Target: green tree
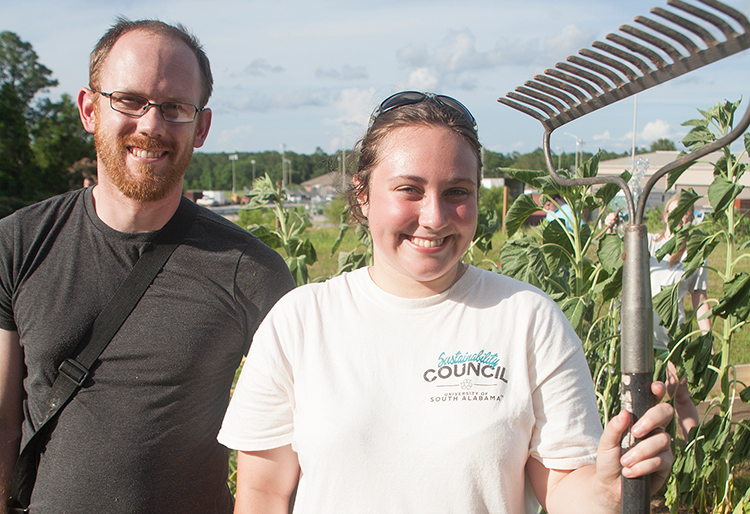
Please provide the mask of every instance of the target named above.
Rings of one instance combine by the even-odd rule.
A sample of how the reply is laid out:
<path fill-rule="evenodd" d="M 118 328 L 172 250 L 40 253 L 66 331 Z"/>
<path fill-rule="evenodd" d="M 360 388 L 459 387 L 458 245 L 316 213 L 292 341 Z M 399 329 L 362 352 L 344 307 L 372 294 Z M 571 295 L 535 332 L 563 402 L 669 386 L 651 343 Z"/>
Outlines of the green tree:
<path fill-rule="evenodd" d="M 0 189 L 3 195 L 10 197 L 23 197 L 24 177 L 29 175 L 31 164 L 31 153 L 27 123 L 23 115 L 24 104 L 18 96 L 14 87 L 9 83 L 3 83 L 0 87 Z"/>
<path fill-rule="evenodd" d="M 57 80 L 51 78 L 52 72 L 38 61 L 38 56 L 29 43 L 21 41 L 15 33 L 3 30 L 0 34 L 0 84 L 10 84 L 16 91 L 19 98 L 26 106 L 30 106 L 32 100 L 37 93 L 54 86 L 58 84 Z"/>
<path fill-rule="evenodd" d="M 68 169 L 75 163 L 84 158 L 95 159 L 95 152 L 92 135 L 84 130 L 80 121 L 78 109 L 69 95 L 63 94 L 59 102 L 52 102 L 46 98 L 39 105 L 39 119 L 31 130 L 32 142 L 31 146 L 39 172 L 35 181 L 35 189 L 40 195 L 47 196 L 73 188 L 81 187 L 81 183 L 70 184 Z"/>
<path fill-rule="evenodd" d="M 81 127 L 76 106 L 67 94 L 58 102 L 53 102 L 46 98 L 34 100 L 40 92 L 57 85 L 57 81 L 51 77 L 52 72 L 38 61 L 38 57 L 29 43 L 23 42 L 14 32 L 0 32 L 0 190 L 9 197 L 26 201 L 35 201 L 68 190 L 70 186 L 68 169 L 76 162 L 83 158 L 93 158 L 95 154 L 91 137 Z M 17 205 L 18 201 L 7 204 Z"/>
<path fill-rule="evenodd" d="M 673 141 L 665 138 L 661 138 L 652 142 L 650 146 L 649 152 L 664 151 L 675 151 L 676 147 Z"/>

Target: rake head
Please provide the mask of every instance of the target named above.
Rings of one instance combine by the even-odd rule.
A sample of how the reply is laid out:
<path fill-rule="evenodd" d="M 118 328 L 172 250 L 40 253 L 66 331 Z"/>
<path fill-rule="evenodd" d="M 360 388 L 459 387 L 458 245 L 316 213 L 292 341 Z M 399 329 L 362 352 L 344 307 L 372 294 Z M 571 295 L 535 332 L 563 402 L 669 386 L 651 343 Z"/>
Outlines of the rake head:
<path fill-rule="evenodd" d="M 502 97 L 498 101 L 539 120 L 549 132 L 586 114 L 750 47 L 750 22 L 742 13 L 716 0 L 698 0 L 702 8 L 679 0 L 668 0 L 668 6 L 673 9 L 654 8 L 650 10 L 660 21 L 642 16 L 635 17 L 636 26 L 622 25 L 617 33 L 608 34 L 605 42 L 595 41 L 592 45 L 593 49 L 587 48 L 561 62 Z"/>

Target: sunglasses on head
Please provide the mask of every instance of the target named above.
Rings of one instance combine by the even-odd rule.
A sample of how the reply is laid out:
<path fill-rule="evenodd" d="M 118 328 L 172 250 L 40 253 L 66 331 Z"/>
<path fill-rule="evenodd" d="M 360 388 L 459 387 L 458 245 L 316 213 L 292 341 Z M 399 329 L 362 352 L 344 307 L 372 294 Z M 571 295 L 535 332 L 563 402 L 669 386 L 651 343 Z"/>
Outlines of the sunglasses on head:
<path fill-rule="evenodd" d="M 408 105 L 420 103 L 429 99 L 435 101 L 456 111 L 471 122 L 472 126 L 476 128 L 476 120 L 469 110 L 461 103 L 452 97 L 430 93 L 426 93 L 415 91 L 403 91 L 395 94 L 385 99 L 375 110 L 371 116 L 368 129 L 371 128 L 378 116 L 391 110 Z"/>

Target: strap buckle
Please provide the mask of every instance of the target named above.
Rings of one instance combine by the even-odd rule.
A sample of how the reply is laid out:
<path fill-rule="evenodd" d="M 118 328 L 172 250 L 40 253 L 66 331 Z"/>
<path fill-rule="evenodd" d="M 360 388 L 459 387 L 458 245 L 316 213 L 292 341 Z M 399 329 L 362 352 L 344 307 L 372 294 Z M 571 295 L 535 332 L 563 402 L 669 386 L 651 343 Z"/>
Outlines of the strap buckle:
<path fill-rule="evenodd" d="M 77 361 L 71 358 L 68 358 L 62 362 L 58 369 L 59 373 L 63 374 L 77 386 L 81 386 L 89 374 L 89 370 Z"/>

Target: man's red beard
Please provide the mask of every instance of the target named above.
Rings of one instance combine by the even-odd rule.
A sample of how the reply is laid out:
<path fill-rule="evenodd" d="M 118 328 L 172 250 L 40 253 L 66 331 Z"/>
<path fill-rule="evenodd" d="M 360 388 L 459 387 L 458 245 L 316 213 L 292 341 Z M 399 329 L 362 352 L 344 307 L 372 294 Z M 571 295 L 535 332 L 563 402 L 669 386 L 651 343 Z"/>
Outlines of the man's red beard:
<path fill-rule="evenodd" d="M 152 202 L 164 199 L 179 185 L 192 157 L 193 149 L 192 141 L 189 142 L 182 156 L 177 156 L 177 161 L 171 160 L 176 154 L 176 145 L 171 142 L 163 142 L 147 136 L 134 136 L 110 138 L 103 134 L 97 127 L 94 136 L 98 159 L 103 165 L 104 171 L 122 194 L 129 198 L 142 202 Z M 159 151 L 168 151 L 167 157 L 170 161 L 166 174 L 156 174 L 157 165 L 147 164 L 137 164 L 129 169 L 127 165 L 127 157 L 130 147 Z"/>

